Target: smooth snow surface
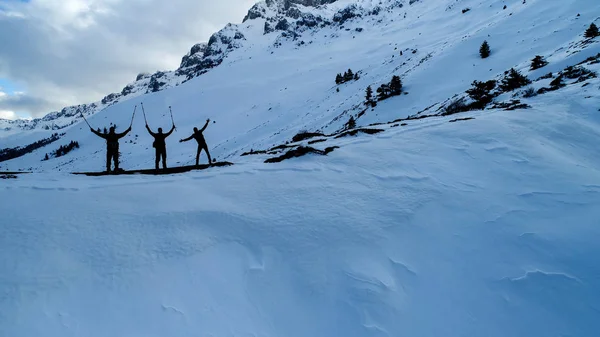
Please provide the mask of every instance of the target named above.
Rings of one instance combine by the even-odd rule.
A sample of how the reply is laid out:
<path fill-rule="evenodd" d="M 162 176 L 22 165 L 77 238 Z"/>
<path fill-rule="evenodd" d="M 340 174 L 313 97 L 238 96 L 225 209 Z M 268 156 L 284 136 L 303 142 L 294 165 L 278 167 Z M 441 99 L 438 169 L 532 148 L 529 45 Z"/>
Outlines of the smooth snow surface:
<path fill-rule="evenodd" d="M 600 253 L 600 207 L 600 161 L 596 145 L 600 139 L 600 114 L 588 107 L 553 104 L 561 109 L 476 113 L 473 120 L 451 123 L 445 118 L 424 120 L 374 136 L 362 136 L 339 142 L 342 147 L 326 157 L 309 156 L 274 165 L 248 164 L 172 176 L 131 176 L 92 178 L 59 174 L 34 174 L 0 182 L 2 230 L 0 237 L 0 336 L 468 336 L 595 336 L 600 329 L 600 264 L 596 261 Z"/>

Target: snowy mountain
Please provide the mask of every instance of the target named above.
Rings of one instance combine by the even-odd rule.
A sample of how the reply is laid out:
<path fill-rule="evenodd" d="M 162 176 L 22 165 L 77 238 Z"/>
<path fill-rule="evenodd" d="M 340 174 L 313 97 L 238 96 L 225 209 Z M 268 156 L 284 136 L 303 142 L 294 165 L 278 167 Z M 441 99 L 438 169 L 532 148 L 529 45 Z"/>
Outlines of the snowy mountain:
<path fill-rule="evenodd" d="M 50 113 L 42 118 L 27 120 L 10 120 L 0 119 L 0 131 L 15 133 L 15 131 L 40 129 L 49 130 L 60 130 L 76 123 L 81 112 L 87 116 L 94 114 L 121 100 L 133 98 L 147 93 L 160 91 L 180 84 L 204 73 L 220 64 L 229 52 L 241 46 L 241 41 L 246 39 L 236 25 L 229 24 L 225 28 L 211 36 L 209 43 L 200 43 L 193 46 L 188 54 L 183 57 L 179 68 L 174 71 L 159 71 L 151 75 L 143 73 L 138 75 L 135 81 L 127 85 L 118 93 L 111 93 L 98 102 L 68 107 L 64 108 L 60 111 Z M 277 20 L 285 20 L 286 16 L 297 18 L 304 15 L 297 6 L 319 6 L 323 4 L 334 2 L 335 0 L 314 1 L 310 0 L 271 0 L 259 3 L 249 10 L 244 22 L 249 19 L 263 18 L 270 22 Z M 320 17 L 318 22 L 323 22 Z"/>
<path fill-rule="evenodd" d="M 230 24 L 203 44 L 194 45 L 175 71 L 140 76 L 125 90 L 94 104 L 71 107 L 37 122 L 11 121 L 11 130 L 0 133 L 0 160 L 0 171 L 32 171 L 22 175 L 0 175 L 0 255 L 0 336 L 369 336 L 529 336 L 595 336 L 600 329 L 599 242 L 600 194 L 600 38 L 586 33 L 592 23 L 600 24 L 600 2 L 589 0 L 546 1 L 408 0 L 266 1 L 254 5 L 240 24 Z M 133 131 L 120 141 L 122 169 L 154 168 L 153 138 L 145 131 L 141 102 L 151 129 L 171 127 L 171 106 L 177 130 L 167 140 L 168 162 L 171 167 L 194 163 L 196 144 L 177 142 L 212 119 L 204 134 L 214 158 L 234 164 L 179 174 L 87 177 L 71 172 L 104 170 L 106 145 L 77 114 L 79 108 L 95 129 L 116 125 L 119 132 L 129 127 L 134 112 Z M 79 145 L 60 157 L 53 152 L 74 142 Z"/>
<path fill-rule="evenodd" d="M 84 127 L 79 112 L 86 114 L 94 127 L 102 129 L 114 123 L 124 129 L 129 122 L 134 106 L 144 101 L 151 127 L 169 126 L 168 107 L 172 105 L 179 135 L 187 136 L 193 125 L 200 125 L 208 116 L 217 122 L 208 131 L 209 142 L 218 158 L 230 160 L 249 150 L 266 149 L 289 142 L 301 129 L 330 133 L 340 131 L 351 115 L 362 125 L 385 123 L 411 116 L 443 113 L 445 106 L 458 96 L 464 96 L 472 81 L 500 80 L 509 69 L 514 67 L 534 81 L 546 73 L 560 71 L 600 52 L 598 40 L 584 38 L 585 28 L 598 17 L 597 4 L 587 1 L 569 1 L 561 4 L 536 1 L 500 1 L 483 4 L 473 1 L 366 1 L 339 1 L 310 7 L 287 1 L 260 2 L 250 9 L 243 23 L 226 27 L 213 35 L 207 43 L 193 46 L 176 71 L 141 75 L 121 92 L 109 95 L 101 102 L 67 108 L 30 123 L 15 121 L 30 132 L 11 133 L 3 138 L 3 148 L 13 148 L 33 143 L 56 133 L 66 133 L 58 141 L 19 158 L 1 163 L 3 169 L 52 170 L 56 169 L 91 170 L 103 167 L 103 142 Z M 143 117 L 138 114 L 134 122 L 134 132 L 125 139 L 128 145 L 122 147 L 124 165 L 129 168 L 153 167 L 151 141 L 144 129 Z M 403 84 L 403 95 L 383 101 L 372 109 L 365 109 L 365 88 L 370 85 L 374 92 L 382 84 L 388 83 L 393 75 L 399 75 Z M 173 136 L 168 145 L 170 162 L 176 164 L 190 164 L 189 146 L 178 144 Z M 42 162 L 45 154 L 71 141 L 78 141 L 82 148 L 64 157 Z M 529 70 L 531 59 L 540 54 L 550 63 L 547 67 L 533 71 Z M 356 79 L 336 86 L 335 76 L 350 69 L 357 74 Z M 478 48 L 485 39 L 490 41 L 492 57 L 480 59 Z M 495 98 L 498 103 L 511 101 L 510 93 Z M 555 77 L 533 83 L 537 87 L 547 85 Z M 539 10 L 549 16 L 538 15 Z"/>

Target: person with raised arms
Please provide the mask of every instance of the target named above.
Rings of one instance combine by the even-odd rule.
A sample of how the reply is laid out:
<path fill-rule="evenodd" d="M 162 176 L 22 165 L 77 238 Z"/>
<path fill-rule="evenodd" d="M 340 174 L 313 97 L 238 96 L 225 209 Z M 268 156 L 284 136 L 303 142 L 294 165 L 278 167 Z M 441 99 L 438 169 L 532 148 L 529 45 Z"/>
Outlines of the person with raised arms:
<path fill-rule="evenodd" d="M 211 119 L 207 119 L 206 123 L 203 128 L 199 130 L 196 126 L 193 129 L 193 134 L 189 137 L 181 140 L 178 142 L 186 142 L 194 138 L 198 144 L 195 164 L 198 166 L 199 164 L 199 160 L 202 149 L 207 153 L 209 165 L 212 166 L 212 161 L 210 153 L 205 139 L 203 133 L 206 129 Z"/>
<path fill-rule="evenodd" d="M 175 125 L 173 124 L 171 129 L 168 133 L 164 134 L 162 128 L 158 128 L 158 133 L 153 133 L 146 122 L 146 128 L 151 136 L 154 137 L 153 147 L 155 148 L 155 169 L 158 170 L 159 168 L 159 163 L 162 157 L 162 163 L 163 169 L 167 169 L 166 158 L 167 157 L 166 150 L 166 143 L 165 141 L 168 136 L 170 136 L 175 129 Z"/>

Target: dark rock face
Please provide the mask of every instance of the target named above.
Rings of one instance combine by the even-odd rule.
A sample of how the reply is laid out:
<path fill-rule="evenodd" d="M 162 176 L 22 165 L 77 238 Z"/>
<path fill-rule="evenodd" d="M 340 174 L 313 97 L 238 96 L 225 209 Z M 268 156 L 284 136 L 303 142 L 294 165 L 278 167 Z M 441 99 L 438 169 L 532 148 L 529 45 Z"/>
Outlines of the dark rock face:
<path fill-rule="evenodd" d="M 332 3 L 336 1 L 337 0 L 285 0 L 285 5 L 290 6 L 293 4 L 298 4 L 311 7 L 315 7 L 326 4 Z"/>
<path fill-rule="evenodd" d="M 337 23 L 342 24 L 346 22 L 346 21 L 356 17 L 361 17 L 360 11 L 359 10 L 356 5 L 351 5 L 335 14 L 333 18 L 333 21 Z"/>
<path fill-rule="evenodd" d="M 336 0 L 266 0 L 265 3 L 257 3 L 250 9 L 245 17 L 244 16 L 243 22 L 254 19 L 261 18 L 266 18 L 267 8 L 265 8 L 264 4 L 269 8 L 274 8 L 281 12 L 285 12 L 286 16 L 297 20 L 300 17 L 301 13 L 299 9 L 294 6 L 297 5 L 301 5 L 309 7 L 315 7 L 335 2 Z"/>
<path fill-rule="evenodd" d="M 166 83 L 160 80 L 165 77 L 165 73 L 159 71 L 151 76 L 148 86 L 147 93 L 152 92 L 156 92 L 160 90 Z"/>
<path fill-rule="evenodd" d="M 274 31 L 274 29 L 268 21 L 266 21 L 264 27 L 264 34 L 268 34 Z"/>
<path fill-rule="evenodd" d="M 208 43 L 203 43 L 193 46 L 188 54 L 183 57 L 180 67 L 175 73 L 178 76 L 186 76 L 187 80 L 200 75 L 220 64 L 229 52 L 240 47 L 242 42 L 247 39 L 238 29 L 236 25 L 228 24 L 226 27 L 211 36 Z"/>
<path fill-rule="evenodd" d="M 280 30 L 284 30 L 284 31 L 289 29 L 289 24 L 287 20 L 285 19 L 283 19 L 279 21 L 276 26 L 275 29 Z"/>

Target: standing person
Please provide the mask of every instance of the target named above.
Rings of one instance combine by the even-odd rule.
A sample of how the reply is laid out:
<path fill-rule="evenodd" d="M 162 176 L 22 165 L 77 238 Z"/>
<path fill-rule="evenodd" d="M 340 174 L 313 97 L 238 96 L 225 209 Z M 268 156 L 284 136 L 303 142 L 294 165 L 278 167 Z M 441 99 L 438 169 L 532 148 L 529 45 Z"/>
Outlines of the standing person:
<path fill-rule="evenodd" d="M 97 131 L 90 127 L 91 131 L 98 136 L 106 140 L 107 145 L 107 149 L 106 162 L 107 172 L 111 172 L 111 160 L 115 161 L 114 162 L 114 170 L 116 173 L 119 169 L 119 139 L 123 137 L 131 131 L 131 125 L 125 132 L 121 133 L 115 133 L 115 126 L 111 126 L 109 132 L 104 134 Z"/>
<path fill-rule="evenodd" d="M 206 123 L 200 131 L 196 126 L 193 130 L 195 132 L 189 137 L 181 140 L 178 142 L 185 142 L 194 139 L 197 141 L 198 145 L 196 157 L 196 166 L 200 165 L 199 164 L 199 159 L 201 151 L 203 150 L 207 153 L 209 164 L 212 167 L 212 162 L 210 153 L 205 139 L 203 135 L 203 131 L 205 131 L 211 119 L 207 119 Z"/>
<path fill-rule="evenodd" d="M 162 128 L 158 128 L 158 133 L 153 133 L 146 122 L 146 127 L 148 131 L 154 138 L 153 146 L 156 149 L 155 168 L 157 171 L 159 168 L 159 162 L 162 156 L 162 163 L 163 169 L 167 169 L 166 160 L 166 143 L 165 141 L 167 137 L 171 135 L 175 128 L 174 123 L 171 130 L 168 133 L 164 134 Z"/>

